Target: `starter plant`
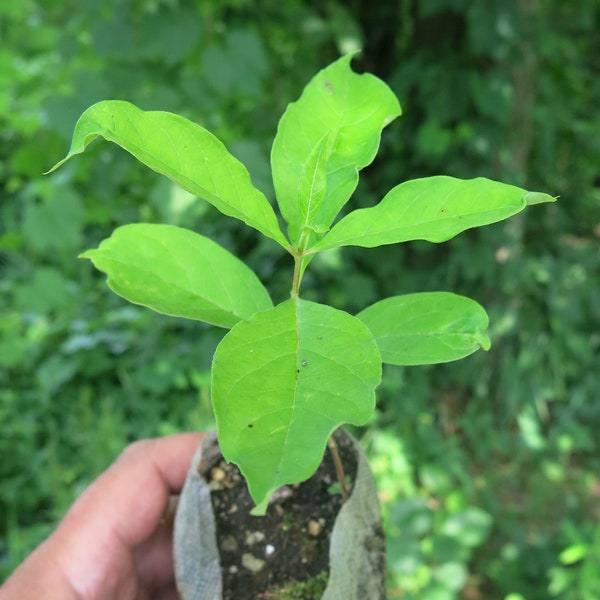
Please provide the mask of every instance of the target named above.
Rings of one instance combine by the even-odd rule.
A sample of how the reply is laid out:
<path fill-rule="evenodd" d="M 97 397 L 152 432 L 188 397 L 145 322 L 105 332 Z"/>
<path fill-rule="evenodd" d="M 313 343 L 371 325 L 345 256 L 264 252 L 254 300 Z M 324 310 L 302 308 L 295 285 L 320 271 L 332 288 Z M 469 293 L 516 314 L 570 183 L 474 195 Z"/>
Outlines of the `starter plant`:
<path fill-rule="evenodd" d="M 317 469 L 333 431 L 344 424 L 363 425 L 372 417 L 383 362 L 395 365 L 420 365 L 453 361 L 490 346 L 487 312 L 474 300 L 445 291 L 402 295 L 382 299 L 355 315 L 301 298 L 301 283 L 316 254 L 351 245 L 367 248 L 416 240 L 441 243 L 470 228 L 498 222 L 533 204 L 553 201 L 554 197 L 483 178 L 464 180 L 442 175 L 401 182 L 372 207 L 341 212 L 358 185 L 359 171 L 371 163 L 377 153 L 383 128 L 401 114 L 400 103 L 386 84 L 371 74 L 357 74 L 351 67 L 352 56 L 348 54 L 318 73 L 306 86 L 300 98 L 288 106 L 279 123 L 271 154 L 272 174 L 279 216 L 264 194 L 254 186 L 247 170 L 211 132 L 179 115 L 158 111 L 146 112 L 125 101 L 101 101 L 87 109 L 76 124 L 70 151 L 52 170 L 83 151 L 97 136 L 116 143 L 143 163 L 228 216 L 240 220 L 276 242 L 294 263 L 289 298 L 276 305 L 255 273 L 238 258 L 212 240 L 187 229 L 164 224 L 127 224 L 117 228 L 99 247 L 81 254 L 107 275 L 108 287 L 125 299 L 167 315 L 198 320 L 229 330 L 215 350 L 212 366 L 211 395 L 221 451 L 226 460 L 238 465 L 256 505 L 254 514 L 263 514 L 274 491 L 284 485 L 304 481 Z"/>

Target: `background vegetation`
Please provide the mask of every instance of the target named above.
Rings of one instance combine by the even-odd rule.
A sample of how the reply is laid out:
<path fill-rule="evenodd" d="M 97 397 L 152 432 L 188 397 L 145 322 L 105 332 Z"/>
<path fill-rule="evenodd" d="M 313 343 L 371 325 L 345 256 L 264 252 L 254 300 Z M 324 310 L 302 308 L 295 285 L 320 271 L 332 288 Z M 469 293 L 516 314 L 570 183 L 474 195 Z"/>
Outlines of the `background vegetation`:
<path fill-rule="evenodd" d="M 341 54 L 359 47 L 365 50 L 355 64 L 384 78 L 400 98 L 405 115 L 386 130 L 378 160 L 364 174 L 352 207 L 372 204 L 396 182 L 423 175 L 486 176 L 561 196 L 559 203 L 533 208 L 505 223 L 470 232 L 438 246 L 421 242 L 370 250 L 348 248 L 315 260 L 304 282 L 304 293 L 354 313 L 380 296 L 437 289 L 470 295 L 489 309 L 493 349 L 451 365 L 386 370 L 376 420 L 361 433 L 378 476 L 388 531 L 389 598 L 450 599 L 596 599 L 600 597 L 600 447 L 600 384 L 598 357 L 600 338 L 600 6 L 596 0 L 571 3 L 560 0 L 401 0 L 397 2 L 290 0 L 105 0 L 3 0 L 0 9 L 0 570 L 3 579 L 60 518 L 77 493 L 133 439 L 210 426 L 209 362 L 221 332 L 135 308 L 109 293 L 101 276 L 76 256 L 123 224 L 137 221 L 174 223 L 210 235 L 250 263 L 278 300 L 286 298 L 292 265 L 269 244 L 151 173 L 115 147 L 102 143 L 49 178 L 40 175 L 65 154 L 75 121 L 88 104 L 106 98 L 128 99 L 144 108 L 177 111 L 213 130 L 248 165 L 256 184 L 272 197 L 268 157 L 279 116 L 313 74 Z"/>

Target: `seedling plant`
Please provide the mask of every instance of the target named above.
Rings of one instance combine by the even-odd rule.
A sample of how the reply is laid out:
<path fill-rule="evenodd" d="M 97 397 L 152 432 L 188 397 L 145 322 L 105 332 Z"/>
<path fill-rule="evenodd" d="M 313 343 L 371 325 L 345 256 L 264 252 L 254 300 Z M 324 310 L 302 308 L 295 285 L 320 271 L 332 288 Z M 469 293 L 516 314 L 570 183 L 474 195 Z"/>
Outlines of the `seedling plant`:
<path fill-rule="evenodd" d="M 468 229 L 497 222 L 518 213 L 528 205 L 554 201 L 554 197 L 483 178 L 464 180 L 442 175 L 397 184 L 373 207 L 353 210 L 337 218 L 357 187 L 360 170 L 370 164 L 377 153 L 383 128 L 402 113 L 399 101 L 385 83 L 370 74 L 358 74 L 351 69 L 352 55 L 344 56 L 317 74 L 281 118 L 271 152 L 272 175 L 281 221 L 264 194 L 253 185 L 248 171 L 211 132 L 181 116 L 166 112 L 146 112 L 127 102 L 110 100 L 91 105 L 77 121 L 69 153 L 52 171 L 100 137 L 119 145 L 147 166 L 214 206 L 226 216 L 237 218 L 279 244 L 295 263 L 289 298 L 275 306 L 266 288 L 248 266 L 217 243 L 190 230 L 170 225 L 141 223 L 120 226 L 99 247 L 81 254 L 107 275 L 108 286 L 118 295 L 163 314 L 202 321 L 229 330 L 216 349 L 212 365 L 211 395 L 220 446 L 225 459 L 238 465 L 248 484 L 258 514 L 264 514 L 271 494 L 280 486 L 305 480 L 315 472 L 332 432 L 342 424 L 364 425 L 372 415 L 383 362 L 395 365 L 419 365 L 455 361 L 489 345 L 487 313 L 475 300 L 448 292 L 415 293 L 382 299 L 353 316 L 334 307 L 305 300 L 300 295 L 303 276 L 315 254 L 350 245 L 368 248 L 416 240 L 441 243 Z"/>

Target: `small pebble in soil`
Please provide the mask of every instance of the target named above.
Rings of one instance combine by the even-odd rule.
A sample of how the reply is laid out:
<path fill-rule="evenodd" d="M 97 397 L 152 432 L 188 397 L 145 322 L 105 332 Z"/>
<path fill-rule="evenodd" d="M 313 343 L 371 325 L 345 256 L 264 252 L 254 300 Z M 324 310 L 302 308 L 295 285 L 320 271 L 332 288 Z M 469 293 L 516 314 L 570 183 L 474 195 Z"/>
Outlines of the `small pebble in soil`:
<path fill-rule="evenodd" d="M 264 567 L 266 563 L 264 560 L 260 559 L 249 553 L 242 554 L 242 565 L 250 571 L 255 573 L 259 571 Z"/>
<path fill-rule="evenodd" d="M 218 467 L 216 467 L 211 470 L 211 476 L 212 480 L 221 481 L 225 479 L 226 475 L 225 471 Z"/>
<path fill-rule="evenodd" d="M 213 480 L 212 480 L 208 483 L 208 487 L 211 492 L 219 491 L 223 491 L 224 487 L 221 481 Z"/>
<path fill-rule="evenodd" d="M 262 541 L 265 539 L 265 534 L 260 531 L 250 531 L 246 533 L 245 543 L 250 546 Z"/>
<path fill-rule="evenodd" d="M 227 536 L 223 536 L 220 541 L 220 548 L 222 552 L 235 552 L 238 547 L 238 543 L 235 537 L 229 535 Z"/>
<path fill-rule="evenodd" d="M 324 527 L 324 523 L 323 519 L 316 520 L 310 519 L 307 525 L 308 532 L 310 536 L 316 537 L 320 535 Z"/>

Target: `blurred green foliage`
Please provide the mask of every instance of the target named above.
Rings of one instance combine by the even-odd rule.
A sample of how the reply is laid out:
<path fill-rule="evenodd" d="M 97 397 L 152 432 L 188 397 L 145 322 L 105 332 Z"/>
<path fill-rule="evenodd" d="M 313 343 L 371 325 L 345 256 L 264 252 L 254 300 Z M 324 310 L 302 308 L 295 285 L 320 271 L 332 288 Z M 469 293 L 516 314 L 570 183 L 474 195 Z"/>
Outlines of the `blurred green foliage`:
<path fill-rule="evenodd" d="M 560 201 L 439 245 L 415 243 L 369 250 L 347 248 L 317 257 L 303 285 L 315 298 L 354 313 L 381 296 L 440 289 L 472 296 L 489 309 L 493 349 L 451 365 L 386 369 L 377 419 L 363 434 L 380 486 L 388 536 L 389 597 L 434 600 L 594 599 L 600 597 L 599 445 L 600 245 L 600 6 L 597 1 L 429 0 L 388 3 L 299 0 L 140 0 L 95 2 L 4 0 L 0 6 L 0 573 L 3 579 L 62 516 L 76 494 L 112 461 L 128 440 L 210 426 L 209 368 L 220 332 L 130 306 L 108 292 L 101 276 L 75 257 L 125 223 L 140 221 L 180 224 L 210 236 L 249 262 L 278 301 L 286 297 L 292 264 L 271 254 L 272 245 L 144 169 L 118 149 L 103 143 L 50 178 L 40 175 L 65 154 L 75 120 L 90 103 L 107 98 L 130 100 L 145 109 L 171 109 L 197 121 L 219 136 L 248 167 L 256 185 L 272 198 L 268 161 L 278 117 L 312 75 L 341 54 L 362 46 L 364 52 L 354 64 L 387 80 L 401 100 L 405 115 L 385 131 L 378 160 L 365 171 L 351 207 L 371 205 L 396 182 L 424 175 L 486 176 L 561 196 Z"/>

